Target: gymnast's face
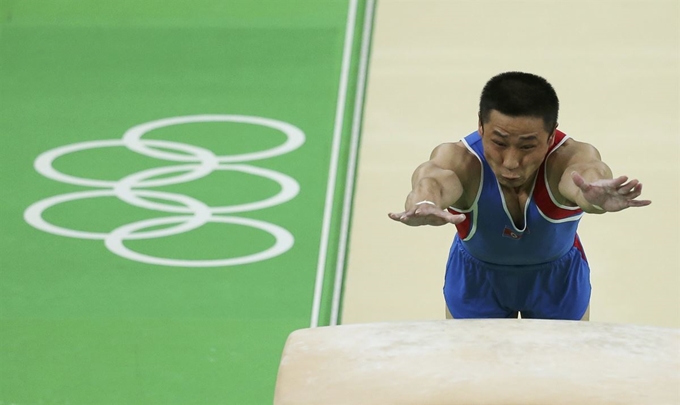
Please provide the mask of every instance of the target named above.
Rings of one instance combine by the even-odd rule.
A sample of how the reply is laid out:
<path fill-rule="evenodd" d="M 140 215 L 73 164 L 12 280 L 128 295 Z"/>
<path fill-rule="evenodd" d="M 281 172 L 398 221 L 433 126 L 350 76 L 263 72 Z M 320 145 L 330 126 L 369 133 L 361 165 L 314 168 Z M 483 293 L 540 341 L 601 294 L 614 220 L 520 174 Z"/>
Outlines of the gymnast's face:
<path fill-rule="evenodd" d="M 505 115 L 493 109 L 486 124 L 479 121 L 479 132 L 482 137 L 485 157 L 496 177 L 500 185 L 511 188 L 531 187 L 536 172 L 542 163 L 554 138 L 555 131 L 548 133 L 545 129 L 543 119 L 534 117 L 515 117 Z"/>

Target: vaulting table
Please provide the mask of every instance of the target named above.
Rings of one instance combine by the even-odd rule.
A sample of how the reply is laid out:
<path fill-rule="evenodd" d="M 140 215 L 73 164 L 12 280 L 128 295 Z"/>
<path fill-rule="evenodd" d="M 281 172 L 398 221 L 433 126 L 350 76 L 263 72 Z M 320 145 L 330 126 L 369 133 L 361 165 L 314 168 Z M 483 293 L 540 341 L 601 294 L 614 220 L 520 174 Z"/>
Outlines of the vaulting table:
<path fill-rule="evenodd" d="M 454 320 L 358 324 L 297 330 L 290 335 L 283 350 L 275 391 L 274 405 L 326 405 L 337 404 L 366 405 L 417 404 L 421 405 L 516 404 L 528 405 L 597 404 L 645 405 L 680 404 L 680 329 L 590 322 L 513 319 L 497 320 Z"/>

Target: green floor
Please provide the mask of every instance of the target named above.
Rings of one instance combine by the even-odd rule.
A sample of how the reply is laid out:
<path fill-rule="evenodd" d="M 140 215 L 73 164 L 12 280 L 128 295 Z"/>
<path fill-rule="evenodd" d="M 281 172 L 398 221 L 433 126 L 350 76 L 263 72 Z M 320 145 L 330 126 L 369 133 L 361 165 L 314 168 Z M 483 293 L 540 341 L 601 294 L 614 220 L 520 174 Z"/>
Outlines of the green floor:
<path fill-rule="evenodd" d="M 349 0 L 201 0 L 187 1 L 0 0 L 0 188 L 0 244 L 0 405 L 61 404 L 271 404 L 278 364 L 285 339 L 291 331 L 310 326 L 325 209 L 330 213 L 328 251 L 318 324 L 329 324 L 333 283 L 354 105 L 365 2 L 357 3 L 346 98 L 338 109 Z M 152 190 L 145 203 L 166 206 L 165 212 L 125 202 L 109 194 L 59 203 L 43 212 L 43 220 L 61 228 L 105 235 L 124 225 L 155 218 L 188 217 L 179 197 L 214 207 L 239 205 L 267 199 L 282 190 L 275 180 L 225 167 L 196 179 L 155 187 L 150 182 L 189 173 L 192 156 L 175 144 L 220 156 L 244 155 L 274 148 L 287 141 L 281 130 L 243 122 L 197 122 L 152 129 L 142 138 L 157 141 L 154 154 L 175 155 L 175 162 L 126 149 L 121 140 L 128 129 L 160 119 L 208 114 L 265 118 L 289 124 L 304 132 L 305 143 L 281 155 L 231 163 L 293 179 L 300 191 L 291 199 L 270 207 L 215 215 L 256 220 L 285 230 L 295 238 L 292 247 L 274 257 L 245 264 L 211 267 L 152 264 L 111 253 L 102 238 L 83 239 L 50 233 L 30 225 L 23 215 L 30 206 L 47 198 L 77 192 L 112 192 L 104 185 L 147 170 L 185 164 L 185 168 L 137 183 L 138 196 Z M 194 263 L 254 255 L 275 245 L 275 238 L 263 230 L 242 225 L 212 221 L 189 231 L 168 236 L 125 240 L 124 246 L 143 255 Z M 73 151 L 55 159 L 52 167 L 63 174 L 89 179 L 90 185 L 71 184 L 43 176 L 33 166 L 38 156 L 53 149 L 82 142 L 107 140 L 93 148 Z M 325 208 L 332 155 L 337 152 L 338 169 L 332 207 Z M 333 147 L 337 111 L 344 112 L 342 136 L 335 153 Z M 169 225 L 137 230 L 147 234 Z"/>

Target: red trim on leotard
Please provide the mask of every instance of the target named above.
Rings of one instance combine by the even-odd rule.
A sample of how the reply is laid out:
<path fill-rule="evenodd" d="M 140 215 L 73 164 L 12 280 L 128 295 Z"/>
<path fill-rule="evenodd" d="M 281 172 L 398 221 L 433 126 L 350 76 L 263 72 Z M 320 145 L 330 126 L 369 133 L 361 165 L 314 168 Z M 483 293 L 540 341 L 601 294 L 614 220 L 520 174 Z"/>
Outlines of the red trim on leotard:
<path fill-rule="evenodd" d="M 547 155 L 545 160 L 538 170 L 535 189 L 533 198 L 537 206 L 542 213 L 549 218 L 555 220 L 559 220 L 580 215 L 582 212 L 581 208 L 569 209 L 563 208 L 557 205 L 550 195 L 545 177 Z M 556 134 L 553 143 L 550 148 L 548 154 L 559 147 L 566 136 L 563 132 L 556 130 Z"/>
<path fill-rule="evenodd" d="M 472 227 L 472 212 L 460 212 L 450 207 L 447 209 L 451 214 L 458 215 L 462 214 L 465 215 L 465 220 L 460 223 L 455 225 L 457 229 L 460 239 L 464 239 L 467 238 L 471 231 Z"/>
<path fill-rule="evenodd" d="M 574 243 L 574 247 L 575 247 L 579 250 L 584 261 L 588 261 L 586 256 L 585 251 L 578 236 L 578 234 L 575 235 Z"/>

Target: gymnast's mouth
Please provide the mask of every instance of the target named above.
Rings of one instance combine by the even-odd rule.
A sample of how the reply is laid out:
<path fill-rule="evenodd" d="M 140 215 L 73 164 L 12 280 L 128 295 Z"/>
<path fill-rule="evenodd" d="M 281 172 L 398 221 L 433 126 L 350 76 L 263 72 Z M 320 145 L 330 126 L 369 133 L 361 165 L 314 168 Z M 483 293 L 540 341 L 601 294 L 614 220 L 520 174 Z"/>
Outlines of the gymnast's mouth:
<path fill-rule="evenodd" d="M 518 185 L 524 182 L 524 178 L 522 176 L 518 175 L 513 175 L 509 176 L 505 175 L 501 175 L 497 176 L 499 183 L 506 185 L 511 185 L 513 186 Z"/>

